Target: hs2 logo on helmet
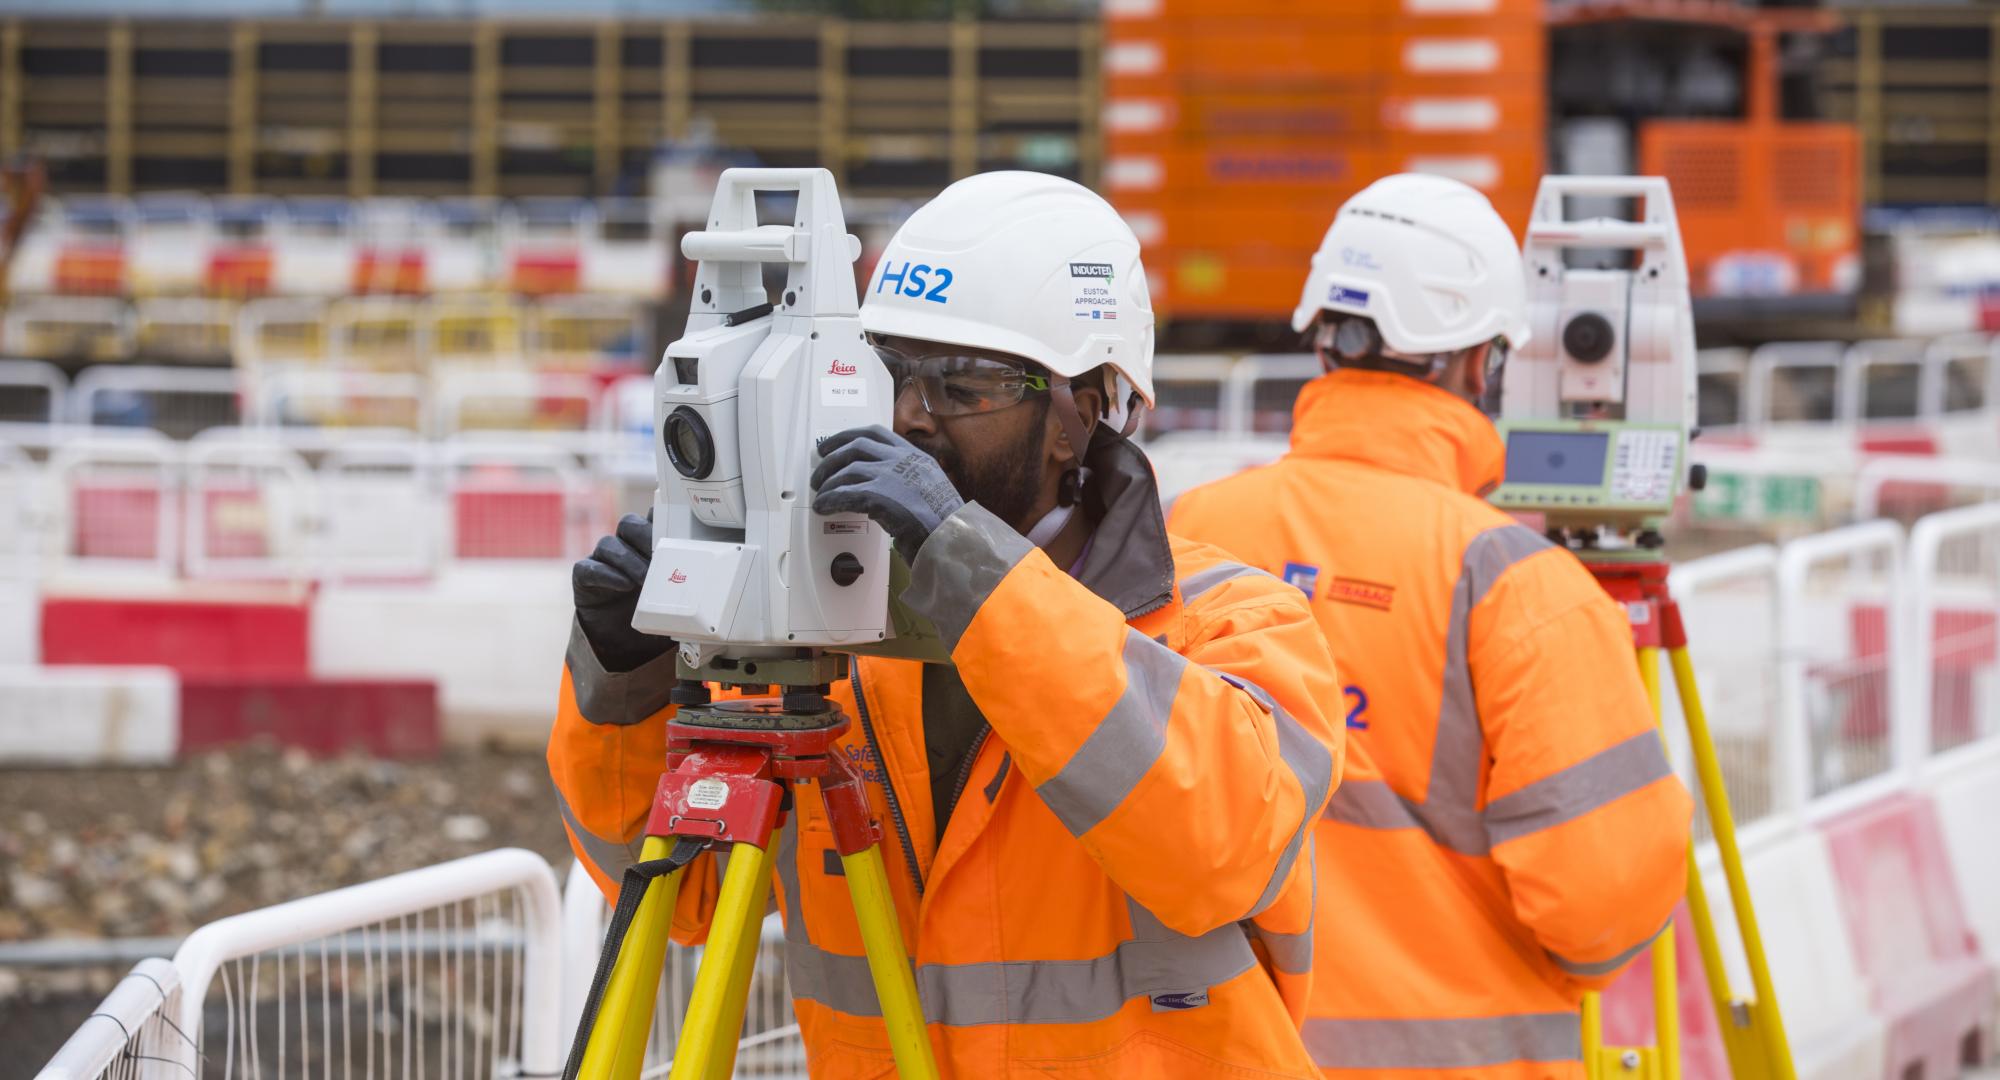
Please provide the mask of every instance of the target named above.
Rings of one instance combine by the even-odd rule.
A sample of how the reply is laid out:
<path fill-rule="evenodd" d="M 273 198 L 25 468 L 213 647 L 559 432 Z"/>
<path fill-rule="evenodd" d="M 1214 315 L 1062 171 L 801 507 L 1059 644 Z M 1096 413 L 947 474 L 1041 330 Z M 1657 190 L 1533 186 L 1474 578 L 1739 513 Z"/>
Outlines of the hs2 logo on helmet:
<path fill-rule="evenodd" d="M 946 292 L 954 280 L 953 272 L 946 267 L 916 264 L 906 261 L 900 266 L 884 258 L 875 293 L 879 294 L 893 282 L 892 294 L 896 293 L 942 304 L 950 302 Z"/>

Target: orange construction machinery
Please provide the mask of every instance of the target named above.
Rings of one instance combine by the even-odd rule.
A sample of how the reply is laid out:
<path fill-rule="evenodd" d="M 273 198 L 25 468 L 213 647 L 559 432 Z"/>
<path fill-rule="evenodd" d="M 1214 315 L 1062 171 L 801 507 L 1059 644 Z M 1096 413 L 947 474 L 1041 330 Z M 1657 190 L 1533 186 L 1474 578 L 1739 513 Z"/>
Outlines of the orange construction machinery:
<path fill-rule="evenodd" d="M 1105 0 L 1103 188 L 1146 244 L 1156 307 L 1175 324 L 1269 324 L 1288 315 L 1312 252 L 1340 202 L 1377 176 L 1408 169 L 1452 176 L 1480 188 L 1520 228 L 1542 172 L 1582 169 L 1549 155 L 1553 133 L 1577 110 L 1589 114 L 1590 57 L 1583 57 L 1584 106 L 1552 91 L 1551 36 L 1617 23 L 1640 43 L 1643 62 L 1663 64 L 1665 85 L 1680 86 L 1702 63 L 1677 64 L 1671 54 L 1738 59 L 1737 73 L 1723 80 L 1727 107 L 1662 116 L 1653 109 L 1603 108 L 1605 122 L 1623 125 L 1612 160 L 1587 171 L 1662 173 L 1673 182 L 1698 293 L 1713 296 L 1852 294 L 1860 212 L 1856 139 L 1851 126 L 1781 119 L 1777 49 L 1782 35 L 1827 31 L 1832 20 L 1818 11 L 1753 9 L 1714 0 L 1547 4 L 1524 0 Z"/>

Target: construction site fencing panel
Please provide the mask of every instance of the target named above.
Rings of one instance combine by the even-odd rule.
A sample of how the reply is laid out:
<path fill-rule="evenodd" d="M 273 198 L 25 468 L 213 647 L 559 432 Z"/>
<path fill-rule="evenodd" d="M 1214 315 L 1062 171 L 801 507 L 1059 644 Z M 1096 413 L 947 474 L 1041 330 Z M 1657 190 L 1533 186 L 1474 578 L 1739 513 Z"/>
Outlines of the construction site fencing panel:
<path fill-rule="evenodd" d="M 1924 505 L 1934 508 L 1985 501 L 2000 493 L 2000 462 L 1917 456 L 1881 455 L 1866 459 L 1855 473 L 1852 516 L 1862 521 L 1888 516 L 1905 506 Z"/>
<path fill-rule="evenodd" d="M 26 452 L 11 443 L 0 441 L 0 579 L 25 579 L 34 576 L 40 549 L 41 470 Z"/>
<path fill-rule="evenodd" d="M 185 575 L 194 579 L 304 580 L 311 573 L 312 543 L 319 521 L 312 473 L 298 454 L 252 435 L 223 439 L 199 439 L 187 445 L 183 478 Z"/>
<path fill-rule="evenodd" d="M 1918 743 L 1905 751 L 1913 758 L 1939 755 L 2000 738 L 2000 504 L 1992 503 L 1930 515 L 1917 523 L 1909 537 L 1911 604 L 1909 676 L 1904 714 L 1915 719 L 1910 735 Z"/>
<path fill-rule="evenodd" d="M 428 382 L 422 377 L 406 373 L 296 369 L 273 371 L 258 380 L 254 420 L 258 425 L 274 427 L 342 427 L 395 428 L 417 433 L 425 432 L 428 415 Z"/>
<path fill-rule="evenodd" d="M 425 444 L 412 440 L 359 440 L 333 448 L 321 461 L 315 475 L 321 527 L 313 565 L 316 572 L 331 581 L 355 579 L 406 580 L 432 576 L 444 546 L 437 519 L 438 495 Z"/>
<path fill-rule="evenodd" d="M 154 1080 L 161 1077 L 194 1075 L 185 1064 L 193 1038 L 176 1023 L 181 999 L 180 977 L 172 962 L 152 957 L 138 963 L 105 997 L 37 1075 L 37 1080 Z"/>
<path fill-rule="evenodd" d="M 527 444 L 511 439 L 484 441 L 462 440 L 442 447 L 442 467 L 449 514 L 445 522 L 448 558 L 455 561 L 514 560 L 551 560 L 567 562 L 588 556 L 600 534 L 605 511 L 593 497 L 593 488 L 574 455 L 558 447 Z"/>
<path fill-rule="evenodd" d="M 1814 535 L 1786 544 L 1779 556 L 1779 635 L 1788 741 L 1804 750 L 1799 769 L 1790 769 L 1785 781 L 1795 794 L 1786 803 L 1795 806 L 1839 790 L 1862 787 L 1871 792 L 1900 768 L 1912 764 L 1891 735 L 1892 710 L 1899 697 L 1899 661 L 1904 647 L 1905 566 L 1903 529 L 1891 521 L 1874 521 Z"/>
<path fill-rule="evenodd" d="M 561 903 L 555 877 L 540 856 L 520 849 L 501 849 L 238 915 L 206 925 L 187 938 L 173 958 L 183 988 L 176 1022 L 199 1039 L 199 1075 L 227 1080 L 275 1076 L 496 1077 L 559 1075 L 564 1060 L 560 1033 Z M 180 1059 L 190 1071 L 197 1067 L 196 1050 L 189 1045 Z"/>
<path fill-rule="evenodd" d="M 0 422 L 53 424 L 69 416 L 66 401 L 68 382 L 60 368 L 48 362 L 32 360 L 0 360 Z"/>
<path fill-rule="evenodd" d="M 133 356 L 135 347 L 135 321 L 130 307 L 122 300 L 105 297 L 49 296 L 24 296 L 10 301 L 0 326 L 0 339 L 11 353 L 25 357 L 79 363 L 120 361 Z"/>
<path fill-rule="evenodd" d="M 582 432 L 596 430 L 601 422 L 599 414 L 600 384 L 589 376 L 524 370 L 462 369 L 436 373 L 432 430 L 447 438 L 468 430 L 543 431 Z"/>
<path fill-rule="evenodd" d="M 1681 564 L 1671 571 L 1670 588 L 1680 604 L 1699 690 L 1735 822 L 1744 826 L 1769 817 L 1777 810 L 1781 707 L 1778 636 L 1778 549 L 1769 545 L 1757 545 Z M 1663 715 L 1677 770 L 1693 788 L 1693 760 L 1678 693 L 1662 658 Z M 1698 840 L 1713 835 L 1706 807 L 1697 802 L 1695 827 Z"/>
<path fill-rule="evenodd" d="M 1224 432 L 1262 435 L 1283 434 L 1291 430 L 1295 399 L 1305 384 L 1323 373 L 1323 367 L 1317 356 L 1310 354 L 1269 354 L 1246 356 L 1230 372 L 1225 404 L 1230 413 L 1225 422 Z"/>
<path fill-rule="evenodd" d="M 179 453 L 176 444 L 157 436 L 150 438 L 78 438 L 54 447 L 45 469 L 53 526 L 49 565 L 55 572 L 97 576 L 170 578 L 179 570 Z"/>
<path fill-rule="evenodd" d="M 1760 428 L 1771 423 L 1831 422 L 1842 418 L 1840 369 L 1848 347 L 1840 341 L 1784 342 L 1763 345 L 1754 350 L 1749 360 L 1749 377 L 1744 414 L 1750 426 Z"/>
<path fill-rule="evenodd" d="M 147 366 L 96 366 L 79 373 L 68 395 L 71 422 L 88 426 L 149 428 L 171 438 L 185 439 L 211 427 L 234 426 L 243 422 L 243 386 L 236 372 L 226 369 Z"/>

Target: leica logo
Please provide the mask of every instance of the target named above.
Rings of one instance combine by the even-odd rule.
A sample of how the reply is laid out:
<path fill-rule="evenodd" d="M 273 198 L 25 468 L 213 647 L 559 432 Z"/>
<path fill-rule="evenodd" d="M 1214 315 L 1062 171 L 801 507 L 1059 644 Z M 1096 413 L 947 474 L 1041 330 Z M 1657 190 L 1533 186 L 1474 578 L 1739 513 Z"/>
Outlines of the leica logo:
<path fill-rule="evenodd" d="M 850 363 L 846 363 L 836 359 L 830 364 L 829 374 L 845 376 L 858 374 L 858 367 Z"/>
<path fill-rule="evenodd" d="M 686 574 L 681 570 L 677 568 L 670 572 L 668 580 L 673 584 L 684 583 L 687 579 Z"/>

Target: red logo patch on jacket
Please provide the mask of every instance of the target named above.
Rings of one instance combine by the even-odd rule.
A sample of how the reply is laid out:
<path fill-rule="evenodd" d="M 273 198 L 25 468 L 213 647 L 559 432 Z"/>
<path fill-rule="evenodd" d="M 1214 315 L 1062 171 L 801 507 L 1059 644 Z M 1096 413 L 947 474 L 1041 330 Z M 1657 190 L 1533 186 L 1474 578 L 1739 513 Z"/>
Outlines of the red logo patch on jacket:
<path fill-rule="evenodd" d="M 1392 607 L 1395 591 L 1395 586 L 1343 577 L 1334 577 L 1326 589 L 1326 596 L 1333 601 L 1387 611 Z"/>

